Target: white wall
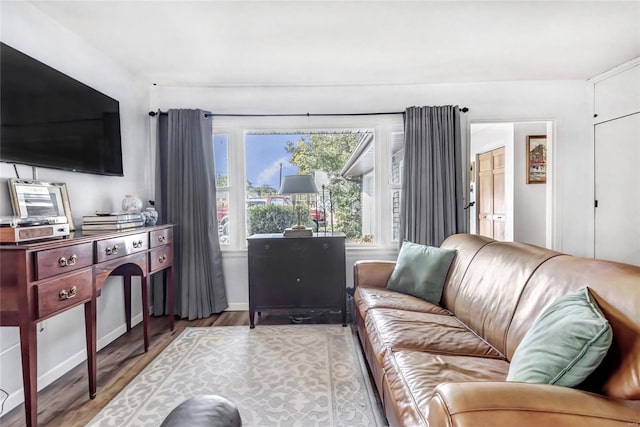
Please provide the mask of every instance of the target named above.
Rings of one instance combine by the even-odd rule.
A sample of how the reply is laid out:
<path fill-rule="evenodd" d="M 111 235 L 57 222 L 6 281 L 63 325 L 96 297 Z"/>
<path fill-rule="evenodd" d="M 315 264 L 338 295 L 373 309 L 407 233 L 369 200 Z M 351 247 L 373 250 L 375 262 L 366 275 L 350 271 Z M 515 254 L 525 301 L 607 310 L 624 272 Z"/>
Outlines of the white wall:
<path fill-rule="evenodd" d="M 29 4 L 21 2 L 1 2 L 0 38 L 3 42 L 120 101 L 124 170 L 124 177 L 110 177 L 38 168 L 38 179 L 66 182 L 68 188 L 71 207 L 76 226 L 81 225 L 81 217 L 97 210 L 119 210 L 122 198 L 128 193 L 137 193 L 146 201 L 151 195 L 149 181 L 151 166 L 149 160 L 149 145 L 148 90 L 124 69 Z M 77 307 L 44 322 L 44 330 L 38 334 L 38 385 L 40 390 L 86 358 L 83 308 Z M 0 387 L 11 395 L 4 405 L 4 414 L 23 401 L 20 350 L 17 327 L 1 327 L 0 332 Z M 122 284 L 120 278 L 110 278 L 106 283 L 98 300 L 98 348 L 102 347 L 125 331 Z M 15 176 L 12 165 L 0 163 L 0 215 L 12 215 L 6 180 Z M 135 323 L 140 321 L 141 303 L 139 281 L 134 280 L 132 302 Z M 21 178 L 32 178 L 32 167 L 20 166 L 18 170 Z"/>
<path fill-rule="evenodd" d="M 514 128 L 514 230 L 514 241 L 532 244 L 544 247 L 546 242 L 546 196 L 547 184 L 526 184 L 526 135 L 547 135 L 547 123 L 515 123 Z"/>

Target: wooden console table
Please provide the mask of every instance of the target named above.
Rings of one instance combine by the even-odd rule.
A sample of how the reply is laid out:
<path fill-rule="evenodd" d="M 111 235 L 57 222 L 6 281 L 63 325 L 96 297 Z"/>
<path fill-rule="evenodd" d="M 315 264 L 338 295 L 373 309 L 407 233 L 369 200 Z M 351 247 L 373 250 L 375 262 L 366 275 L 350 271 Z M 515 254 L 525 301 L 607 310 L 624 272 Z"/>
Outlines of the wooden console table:
<path fill-rule="evenodd" d="M 84 304 L 89 389 L 90 399 L 96 396 L 96 299 L 100 294 L 105 281 L 111 275 L 123 276 L 127 330 L 131 329 L 131 276 L 141 276 L 144 347 L 148 351 L 149 343 L 148 328 L 149 324 L 148 275 L 165 269 L 167 273 L 166 285 L 169 314 L 174 312 L 173 253 L 173 225 L 136 228 L 126 231 L 87 235 L 77 232 L 61 239 L 0 245 L 0 326 L 19 326 L 26 421 L 28 427 L 37 427 L 37 323 L 79 305 Z M 175 316 L 169 315 L 169 327 L 173 330 Z"/>
<path fill-rule="evenodd" d="M 250 328 L 255 328 L 254 317 L 256 311 L 270 310 L 274 309 L 292 311 L 323 309 L 341 310 L 343 326 L 346 326 L 345 235 L 341 233 L 327 233 L 319 232 L 310 237 L 284 237 L 280 234 L 258 234 L 248 237 L 249 293 L 249 306 Z"/>

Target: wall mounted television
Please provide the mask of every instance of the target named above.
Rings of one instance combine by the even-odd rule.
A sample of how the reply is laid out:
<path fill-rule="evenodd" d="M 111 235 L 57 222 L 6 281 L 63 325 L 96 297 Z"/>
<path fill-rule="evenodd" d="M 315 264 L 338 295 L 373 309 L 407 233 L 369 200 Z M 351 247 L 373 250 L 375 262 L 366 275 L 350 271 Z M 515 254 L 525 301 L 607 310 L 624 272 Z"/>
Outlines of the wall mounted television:
<path fill-rule="evenodd" d="M 118 101 L 56 70 L 5 44 L 0 42 L 0 161 L 4 162 L 104 175 L 123 176 L 120 122 Z"/>

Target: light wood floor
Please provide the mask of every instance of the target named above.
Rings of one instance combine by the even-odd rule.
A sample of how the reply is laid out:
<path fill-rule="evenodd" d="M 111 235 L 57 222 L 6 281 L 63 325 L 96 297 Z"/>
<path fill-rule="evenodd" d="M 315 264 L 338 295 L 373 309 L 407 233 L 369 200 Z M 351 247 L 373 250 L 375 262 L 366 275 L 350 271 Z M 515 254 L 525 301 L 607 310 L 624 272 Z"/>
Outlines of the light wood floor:
<path fill-rule="evenodd" d="M 151 318 L 149 333 L 150 337 L 150 347 L 146 354 L 143 350 L 142 328 L 140 324 L 98 352 L 97 359 L 97 396 L 94 400 L 89 399 L 86 362 L 81 364 L 38 393 L 38 426 L 84 426 L 120 391 L 140 372 L 186 327 L 201 327 L 249 325 L 248 311 L 242 312 L 228 312 L 195 321 L 177 320 L 174 331 L 169 331 L 166 317 Z M 21 427 L 25 425 L 24 414 L 24 406 L 20 405 L 0 418 L 0 427 Z M 291 323 L 291 319 L 287 316 L 263 313 L 261 317 L 256 317 L 256 325 L 265 324 L 284 324 Z M 304 320 L 305 323 L 339 323 L 339 318 L 331 314 L 326 314 L 313 319 Z"/>

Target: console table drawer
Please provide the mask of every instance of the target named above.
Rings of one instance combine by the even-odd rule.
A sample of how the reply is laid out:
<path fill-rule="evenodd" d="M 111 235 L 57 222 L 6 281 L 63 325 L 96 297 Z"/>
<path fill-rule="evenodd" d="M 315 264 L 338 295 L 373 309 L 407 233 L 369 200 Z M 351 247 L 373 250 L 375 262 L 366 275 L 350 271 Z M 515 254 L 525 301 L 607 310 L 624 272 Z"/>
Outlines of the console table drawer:
<path fill-rule="evenodd" d="M 150 248 L 153 248 L 169 244 L 173 242 L 173 228 L 167 228 L 160 230 L 152 231 L 150 234 Z"/>
<path fill-rule="evenodd" d="M 85 301 L 92 297 L 93 277 L 91 269 L 89 269 L 42 283 L 36 284 L 37 317 L 42 318 L 58 312 Z"/>
<path fill-rule="evenodd" d="M 173 250 L 171 246 L 164 247 L 160 247 L 149 252 L 150 266 L 150 273 L 166 268 L 167 265 L 172 265 L 173 261 Z"/>
<path fill-rule="evenodd" d="M 148 233 L 140 233 L 133 235 L 129 235 L 121 237 L 102 240 L 96 242 L 96 255 L 98 263 L 135 253 L 144 251 L 148 249 Z"/>
<path fill-rule="evenodd" d="M 60 274 L 65 273 L 89 266 L 93 264 L 93 245 L 90 243 L 77 244 L 59 248 L 40 251 L 36 253 L 36 279 L 40 280 Z"/>

